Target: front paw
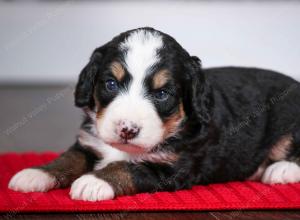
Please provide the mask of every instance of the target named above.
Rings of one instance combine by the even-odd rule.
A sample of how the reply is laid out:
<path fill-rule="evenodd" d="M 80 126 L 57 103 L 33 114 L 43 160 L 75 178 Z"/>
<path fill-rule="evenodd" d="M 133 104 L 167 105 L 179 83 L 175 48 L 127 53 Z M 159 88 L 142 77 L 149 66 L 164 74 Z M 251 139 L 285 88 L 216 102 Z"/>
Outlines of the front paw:
<path fill-rule="evenodd" d="M 57 183 L 56 178 L 43 171 L 39 169 L 28 168 L 21 171 L 14 175 L 10 181 L 8 185 L 9 188 L 16 191 L 27 192 L 45 192 L 55 187 Z"/>
<path fill-rule="evenodd" d="M 103 180 L 91 174 L 87 174 L 82 176 L 76 180 L 74 182 L 71 187 L 70 194 L 71 198 L 77 200 L 91 201 L 95 201 L 106 200 L 114 198 L 115 194 L 113 189 L 110 185 L 110 184 Z"/>

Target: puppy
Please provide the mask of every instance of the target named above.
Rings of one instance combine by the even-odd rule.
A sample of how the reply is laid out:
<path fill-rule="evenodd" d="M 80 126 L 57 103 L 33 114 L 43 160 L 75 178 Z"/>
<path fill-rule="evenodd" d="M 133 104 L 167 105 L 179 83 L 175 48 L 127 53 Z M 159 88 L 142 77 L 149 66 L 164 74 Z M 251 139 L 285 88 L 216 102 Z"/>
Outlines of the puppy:
<path fill-rule="evenodd" d="M 200 60 L 183 49 L 171 36 L 151 28 L 140 28 L 122 33 L 94 51 L 89 61 L 80 74 L 75 93 L 75 105 L 83 109 L 86 116 L 83 122 L 76 142 L 72 147 L 51 163 L 41 166 L 25 169 L 16 174 L 9 183 L 9 188 L 23 192 L 44 192 L 52 189 L 71 186 L 70 195 L 72 199 L 94 201 L 111 199 L 117 196 L 134 194 L 142 192 L 171 191 L 189 188 L 196 184 L 205 184 L 232 181 L 254 180 L 269 184 L 282 183 L 292 183 L 300 181 L 300 92 L 299 83 L 288 77 L 272 71 L 252 68 L 229 67 L 206 69 L 201 69 Z"/>

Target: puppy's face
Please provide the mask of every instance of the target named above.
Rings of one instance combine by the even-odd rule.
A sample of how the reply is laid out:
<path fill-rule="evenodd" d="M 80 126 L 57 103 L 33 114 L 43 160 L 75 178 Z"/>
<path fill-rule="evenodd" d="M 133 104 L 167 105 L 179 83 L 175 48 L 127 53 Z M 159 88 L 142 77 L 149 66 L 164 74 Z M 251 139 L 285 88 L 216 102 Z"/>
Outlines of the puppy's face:
<path fill-rule="evenodd" d="M 184 88 L 184 77 L 185 73 L 183 55 L 177 45 L 173 47 L 173 42 L 168 44 L 168 40 L 161 33 L 151 30 L 140 29 L 130 32 L 123 36 L 114 39 L 106 48 L 106 52 L 101 54 L 101 61 L 92 65 L 95 66 L 93 84 L 93 110 L 97 114 L 94 122 L 96 125 L 98 136 L 105 142 L 123 151 L 133 153 L 148 152 L 167 138 L 177 133 L 186 116 L 183 103 Z"/>

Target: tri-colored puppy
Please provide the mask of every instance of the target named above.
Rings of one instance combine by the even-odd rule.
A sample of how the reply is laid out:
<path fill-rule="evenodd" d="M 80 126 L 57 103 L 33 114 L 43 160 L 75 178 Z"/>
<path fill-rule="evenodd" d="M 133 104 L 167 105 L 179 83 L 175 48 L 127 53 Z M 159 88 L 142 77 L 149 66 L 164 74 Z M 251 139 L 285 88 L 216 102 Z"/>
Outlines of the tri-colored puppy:
<path fill-rule="evenodd" d="M 205 184 L 237 180 L 257 180 L 266 183 L 288 183 L 300 181 L 300 92 L 299 83 L 288 77 L 271 71 L 253 68 L 230 67 L 206 69 L 201 69 L 200 60 L 183 49 L 173 38 L 166 34 L 151 28 L 140 28 L 122 33 L 103 46 L 94 51 L 89 62 L 81 72 L 75 93 L 75 104 L 86 112 L 86 116 L 75 144 L 58 158 L 49 164 L 20 171 L 10 180 L 9 189 L 25 192 L 40 191 L 44 192 L 54 188 L 71 186 L 70 195 L 73 199 L 93 201 L 111 199 L 117 196 L 166 190 L 170 191 L 187 188 L 197 184 Z"/>

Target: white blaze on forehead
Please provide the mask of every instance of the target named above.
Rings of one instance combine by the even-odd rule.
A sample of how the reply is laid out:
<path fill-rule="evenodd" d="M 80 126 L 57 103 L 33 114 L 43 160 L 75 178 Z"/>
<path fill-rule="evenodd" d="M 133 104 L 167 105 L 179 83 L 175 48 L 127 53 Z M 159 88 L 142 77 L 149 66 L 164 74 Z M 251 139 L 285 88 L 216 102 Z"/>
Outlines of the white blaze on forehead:
<path fill-rule="evenodd" d="M 152 32 L 144 30 L 138 30 L 130 34 L 126 39 L 121 45 L 121 49 L 127 50 L 124 59 L 126 67 L 129 72 L 133 78 L 132 87 L 135 87 L 137 84 L 142 85 L 142 82 L 146 75 L 149 68 L 159 61 L 159 56 L 158 58 L 157 50 L 163 46 L 162 36 L 156 32 Z"/>
<path fill-rule="evenodd" d="M 120 50 L 127 50 L 124 54 L 124 63 L 126 68 L 131 75 L 132 79 L 128 87 L 128 91 L 120 92 L 116 98 L 108 105 L 102 118 L 97 121 L 98 133 L 103 140 L 108 143 L 119 142 L 121 141 L 119 136 L 115 130 L 119 120 L 132 122 L 141 128 L 139 133 L 136 137 L 129 141 L 129 143 L 148 149 L 148 150 L 162 141 L 163 133 L 163 129 L 162 122 L 157 112 L 153 103 L 148 99 L 144 97 L 145 90 L 143 82 L 150 68 L 158 62 L 159 62 L 159 57 L 156 51 L 163 46 L 162 37 L 158 34 L 160 33 L 143 30 L 138 30 L 129 35 L 120 46 Z"/>

